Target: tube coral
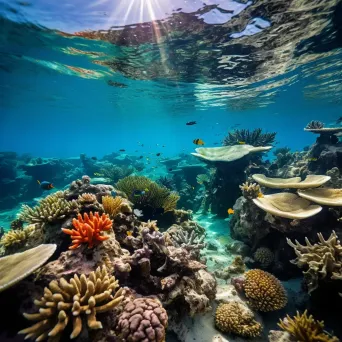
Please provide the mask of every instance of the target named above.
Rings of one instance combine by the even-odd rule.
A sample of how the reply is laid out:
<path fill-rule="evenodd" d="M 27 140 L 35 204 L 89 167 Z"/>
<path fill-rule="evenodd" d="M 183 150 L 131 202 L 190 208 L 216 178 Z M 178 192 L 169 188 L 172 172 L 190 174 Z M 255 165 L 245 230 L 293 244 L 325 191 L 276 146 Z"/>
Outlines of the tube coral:
<path fill-rule="evenodd" d="M 61 228 L 63 232 L 71 236 L 72 242 L 72 246 L 69 247 L 69 249 L 75 249 L 79 247 L 82 243 L 88 243 L 88 247 L 91 248 L 97 243 L 107 240 L 110 237 L 102 235 L 102 231 L 107 231 L 111 229 L 113 223 L 106 214 L 102 214 L 101 217 L 97 211 L 94 215 L 91 211 L 89 215 L 85 212 L 83 219 L 81 214 L 78 214 L 78 219 L 73 218 L 73 224 L 74 228 L 72 230 L 64 228 Z"/>

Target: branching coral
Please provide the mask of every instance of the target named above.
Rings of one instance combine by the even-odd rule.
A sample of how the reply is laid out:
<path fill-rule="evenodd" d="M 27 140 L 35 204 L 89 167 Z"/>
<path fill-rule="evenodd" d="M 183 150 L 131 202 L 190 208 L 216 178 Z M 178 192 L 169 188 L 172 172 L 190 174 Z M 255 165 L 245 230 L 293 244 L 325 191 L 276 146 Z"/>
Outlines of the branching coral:
<path fill-rule="evenodd" d="M 206 247 L 204 241 L 205 235 L 199 236 L 193 229 L 191 232 L 180 229 L 172 236 L 172 240 L 175 246 L 184 248 L 189 251 L 196 250 L 200 250 Z"/>
<path fill-rule="evenodd" d="M 252 312 L 243 304 L 239 302 L 228 302 L 230 303 L 220 304 L 217 308 L 215 316 L 215 323 L 217 328 L 223 332 L 233 333 L 243 337 L 248 337 L 248 338 L 261 336 L 262 328 L 261 324 L 256 321 Z"/>
<path fill-rule="evenodd" d="M 129 200 L 139 209 L 143 209 L 144 207 L 148 206 L 154 209 L 163 209 L 165 212 L 175 210 L 179 196 L 174 192 L 170 192 L 167 188 L 159 186 L 159 185 L 148 178 L 143 176 L 129 176 L 122 179 L 116 184 L 118 190 L 123 191 L 127 195 Z M 137 196 L 136 192 L 140 192 Z"/>
<path fill-rule="evenodd" d="M 301 268 L 308 268 L 308 270 L 303 272 L 305 276 L 309 293 L 315 290 L 318 286 L 319 280 L 330 279 L 342 279 L 342 247 L 334 230 L 326 241 L 322 234 L 318 233 L 319 242 L 313 245 L 310 242 L 307 238 L 305 239 L 306 245 L 302 245 L 296 240 L 294 245 L 289 238 L 287 239 L 287 243 L 294 248 L 297 258 L 291 262 Z"/>
<path fill-rule="evenodd" d="M 273 263 L 274 259 L 274 254 L 269 248 L 265 247 L 260 247 L 255 251 L 254 256 L 254 260 L 258 262 L 262 268 L 266 268 L 270 266 Z"/>
<path fill-rule="evenodd" d="M 37 323 L 28 328 L 21 330 L 18 334 L 26 334 L 25 339 L 30 338 L 40 342 L 47 339 L 50 341 L 59 341 L 62 337 L 63 332 L 71 319 L 73 327 L 70 339 L 76 338 L 81 333 L 82 327 L 82 316 L 85 315 L 89 329 L 102 329 L 102 323 L 96 320 L 96 314 L 106 312 L 115 308 L 119 305 L 124 297 L 124 291 L 121 287 L 117 292 L 116 289 L 120 286 L 114 276 L 109 276 L 104 265 L 102 268 L 97 268 L 96 272 L 91 272 L 87 278 L 83 273 L 79 278 L 76 274 L 69 282 L 62 278 L 58 281 L 54 280 L 50 282 L 49 286 L 45 288 L 43 297 L 39 300 L 35 300 L 34 303 L 39 308 L 39 312 L 31 314 L 25 313 L 24 317 L 31 321 L 37 321 Z"/>
<path fill-rule="evenodd" d="M 201 184 L 208 183 L 210 181 L 210 177 L 206 174 L 201 174 L 197 175 L 196 179 L 197 183 L 203 185 Z"/>
<path fill-rule="evenodd" d="M 305 129 L 320 129 L 324 127 L 324 124 L 320 121 L 313 120 L 311 121 L 306 125 Z"/>
<path fill-rule="evenodd" d="M 128 342 L 136 342 L 140 341 L 151 342 L 165 342 L 165 332 L 168 322 L 168 318 L 167 313 L 159 301 L 160 300 L 149 298 L 137 298 L 130 302 L 126 305 L 122 314 L 120 315 L 117 329 L 121 337 Z"/>
<path fill-rule="evenodd" d="M 16 219 L 12 221 L 10 225 L 10 229 L 13 230 L 18 230 L 23 229 L 23 225 L 24 223 L 23 221 L 19 219 Z"/>
<path fill-rule="evenodd" d="M 20 245 L 23 245 L 31 234 L 35 231 L 36 227 L 34 224 L 28 226 L 21 230 L 11 230 L 4 234 L 0 240 L 0 244 L 4 246 L 6 248 L 12 247 L 16 247 Z"/>
<path fill-rule="evenodd" d="M 165 187 L 171 190 L 175 188 L 175 183 L 173 179 L 171 178 L 169 178 L 165 176 L 161 176 L 157 181 L 160 185 Z"/>
<path fill-rule="evenodd" d="M 123 199 L 119 196 L 115 197 L 109 196 L 103 196 L 102 199 L 102 204 L 105 212 L 111 217 L 113 217 L 119 213 L 120 211 L 121 206 L 123 202 Z"/>
<path fill-rule="evenodd" d="M 74 228 L 72 230 L 64 228 L 61 228 L 63 232 L 71 236 L 72 242 L 72 246 L 69 247 L 69 249 L 75 249 L 79 247 L 83 243 L 88 243 L 88 247 L 91 248 L 97 243 L 107 240 L 110 237 L 102 235 L 102 231 L 107 231 L 111 229 L 113 223 L 107 215 L 103 214 L 100 216 L 97 211 L 94 215 L 91 211 L 89 215 L 85 212 L 83 219 L 81 214 L 78 214 L 78 219 L 73 218 L 73 224 Z"/>
<path fill-rule="evenodd" d="M 246 182 L 239 186 L 239 187 L 241 190 L 243 195 L 246 199 L 250 199 L 250 200 L 255 198 L 262 197 L 263 196 L 261 192 L 260 186 L 259 184 Z"/>
<path fill-rule="evenodd" d="M 259 146 L 267 146 L 272 144 L 275 140 L 276 132 L 268 133 L 262 133 L 262 128 L 258 128 L 252 131 L 246 129 L 236 130 L 229 132 L 227 137 L 224 138 L 223 144 L 224 146 L 237 145 L 240 143 L 242 143 L 256 147 Z"/>
<path fill-rule="evenodd" d="M 43 224 L 60 220 L 64 219 L 68 215 L 78 212 L 80 207 L 79 203 L 75 200 L 67 201 L 64 197 L 64 191 L 59 191 L 55 193 L 50 195 L 40 201 L 38 205 L 32 208 L 27 205 L 23 205 L 20 213 L 18 216 L 19 219 L 30 223 L 39 223 Z"/>
<path fill-rule="evenodd" d="M 101 172 L 104 176 L 104 177 L 108 178 L 114 183 L 115 183 L 120 179 L 121 179 L 130 175 L 134 172 L 134 168 L 128 166 L 124 166 L 120 167 L 115 165 L 110 165 L 100 170 L 100 174 Z"/>
<path fill-rule="evenodd" d="M 279 327 L 288 332 L 296 341 L 307 342 L 339 342 L 339 339 L 337 337 L 329 335 L 324 331 L 324 322 L 315 320 L 312 315 L 308 316 L 306 310 L 301 316 L 298 312 L 292 319 L 288 314 L 284 320 L 280 320 Z"/>
<path fill-rule="evenodd" d="M 84 204 L 88 204 L 93 203 L 97 201 L 97 199 L 95 195 L 90 193 L 84 193 L 80 195 L 79 194 L 78 201 L 79 203 Z"/>
<path fill-rule="evenodd" d="M 271 274 L 267 272 L 257 269 L 247 271 L 244 275 L 244 279 L 241 283 L 242 289 L 248 300 L 248 304 L 254 309 L 259 311 L 266 312 L 278 310 L 283 308 L 287 303 L 287 296 L 286 292 L 284 288 L 278 279 Z"/>

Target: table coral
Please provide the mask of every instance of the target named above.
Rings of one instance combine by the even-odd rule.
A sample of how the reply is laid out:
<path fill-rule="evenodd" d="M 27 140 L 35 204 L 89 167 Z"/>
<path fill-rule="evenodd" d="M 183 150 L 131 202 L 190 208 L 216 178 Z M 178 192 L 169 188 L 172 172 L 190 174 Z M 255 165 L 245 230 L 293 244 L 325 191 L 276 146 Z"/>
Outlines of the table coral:
<path fill-rule="evenodd" d="M 81 214 L 78 214 L 78 219 L 73 218 L 73 224 L 74 228 L 72 230 L 64 228 L 61 228 L 63 232 L 71 236 L 72 242 L 72 246 L 69 247 L 69 249 L 75 249 L 79 247 L 82 243 L 88 243 L 88 247 L 91 248 L 97 243 L 108 239 L 109 237 L 101 234 L 103 231 L 107 231 L 111 229 L 113 223 L 106 214 L 102 214 L 101 217 L 97 211 L 94 215 L 91 211 L 89 215 L 85 212 L 83 219 Z"/>
<path fill-rule="evenodd" d="M 48 287 L 45 287 L 43 297 L 39 300 L 35 300 L 34 303 L 39 308 L 39 312 L 31 314 L 24 312 L 24 317 L 31 321 L 37 321 L 37 323 L 21 331 L 18 333 L 26 335 L 25 339 L 30 338 L 39 341 L 47 340 L 60 341 L 64 330 L 71 320 L 73 327 L 70 339 L 76 338 L 81 333 L 82 327 L 82 315 L 86 316 L 87 325 L 89 329 L 103 329 L 102 322 L 96 320 L 96 315 L 116 308 L 121 302 L 124 297 L 124 290 L 121 288 L 116 291 L 119 286 L 118 282 L 114 276 L 109 276 L 105 267 L 99 268 L 87 277 L 83 274 L 79 277 L 75 274 L 73 278 L 68 282 L 63 278 L 51 281 Z"/>
<path fill-rule="evenodd" d="M 254 318 L 254 314 L 243 304 L 239 302 L 230 302 L 228 303 L 220 304 L 216 310 L 215 319 L 215 324 L 218 329 L 223 332 L 233 333 L 243 337 L 248 337 L 248 338 L 260 336 L 262 331 L 262 326 Z"/>
<path fill-rule="evenodd" d="M 302 245 L 296 240 L 294 244 L 290 239 L 287 238 L 287 242 L 295 251 L 297 258 L 291 262 L 301 268 L 309 268 L 304 273 L 308 287 L 309 293 L 317 289 L 319 280 L 330 279 L 342 279 L 342 247 L 334 230 L 326 241 L 322 234 L 318 233 L 319 242 L 312 245 L 309 240 L 305 238 L 306 245 Z"/>
<path fill-rule="evenodd" d="M 168 318 L 167 313 L 159 301 L 160 300 L 149 298 L 137 298 L 130 302 L 126 305 L 123 312 L 119 317 L 119 321 L 117 327 L 118 332 L 123 339 L 128 342 L 136 342 L 140 341 L 149 342 L 165 342 L 165 332 L 168 322 Z"/>
<path fill-rule="evenodd" d="M 301 316 L 298 312 L 292 319 L 288 314 L 284 320 L 280 320 L 279 327 L 290 334 L 296 341 L 307 342 L 339 342 L 339 340 L 336 336 L 328 335 L 324 330 L 324 322 L 315 320 L 312 315 L 308 316 L 306 310 Z"/>
<path fill-rule="evenodd" d="M 285 307 L 287 303 L 287 295 L 285 290 L 283 286 L 279 280 L 271 274 L 267 272 L 257 269 L 247 271 L 244 275 L 244 278 L 240 282 L 240 289 L 237 285 L 237 290 L 242 289 L 248 300 L 248 304 L 254 309 L 259 311 L 266 312 L 273 311 L 281 309 Z"/>

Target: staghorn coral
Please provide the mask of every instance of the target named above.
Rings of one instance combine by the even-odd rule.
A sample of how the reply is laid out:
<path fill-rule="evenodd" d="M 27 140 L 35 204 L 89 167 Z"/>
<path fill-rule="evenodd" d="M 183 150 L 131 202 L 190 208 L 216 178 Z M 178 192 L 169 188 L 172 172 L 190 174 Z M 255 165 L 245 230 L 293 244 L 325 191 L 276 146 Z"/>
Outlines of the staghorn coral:
<path fill-rule="evenodd" d="M 0 244 L 2 245 L 6 248 L 16 247 L 24 244 L 30 235 L 35 231 L 36 227 L 34 224 L 28 226 L 21 230 L 11 230 L 4 234 L 0 240 Z"/>
<path fill-rule="evenodd" d="M 174 192 L 170 192 L 166 187 L 162 187 L 148 178 L 143 176 L 128 176 L 118 181 L 116 185 L 117 189 L 124 192 L 127 196 L 130 201 L 139 209 L 144 209 L 144 207 L 150 207 L 154 209 L 163 209 L 164 212 L 175 210 L 179 196 Z M 141 196 L 135 196 L 134 191 L 145 191 Z"/>
<path fill-rule="evenodd" d="M 290 239 L 287 238 L 287 242 L 294 250 L 297 256 L 297 258 L 291 262 L 301 268 L 308 268 L 308 270 L 303 272 L 308 286 L 308 292 L 310 293 L 318 287 L 319 280 L 330 279 L 342 279 L 342 247 L 334 230 L 326 241 L 322 234 L 318 233 L 319 242 L 312 245 L 309 240 L 305 238 L 306 245 L 302 245 L 296 240 L 294 244 Z"/>
<path fill-rule="evenodd" d="M 320 129 L 324 127 L 324 124 L 320 121 L 313 120 L 311 121 L 306 125 L 305 129 Z"/>
<path fill-rule="evenodd" d="M 70 339 L 76 338 L 82 332 L 82 316 L 85 315 L 87 323 L 88 329 L 103 329 L 102 322 L 96 320 L 96 314 L 106 312 L 115 308 L 119 305 L 124 297 L 124 290 L 121 288 L 116 291 L 119 286 L 118 282 L 114 276 L 109 276 L 104 265 L 102 268 L 98 267 L 95 272 L 91 272 L 87 278 L 83 273 L 80 277 L 76 274 L 71 278 L 69 282 L 62 278 L 50 282 L 48 287 L 45 287 L 43 297 L 39 300 L 35 300 L 34 303 L 39 308 L 39 312 L 31 314 L 24 312 L 24 317 L 31 321 L 37 321 L 37 323 L 18 332 L 26 335 L 25 339 L 29 338 L 41 341 L 48 339 L 50 341 L 60 341 L 64 330 L 71 320 L 73 327 Z"/>
<path fill-rule="evenodd" d="M 10 229 L 13 230 L 19 230 L 23 229 L 23 225 L 24 223 L 23 221 L 19 219 L 16 219 L 12 221 L 10 225 Z"/>
<path fill-rule="evenodd" d="M 116 215 L 120 212 L 122 203 L 123 203 L 123 199 L 119 196 L 115 197 L 115 198 L 111 196 L 103 196 L 102 199 L 102 203 L 105 213 L 107 213 L 110 217 L 114 217 Z"/>
<path fill-rule="evenodd" d="M 274 259 L 274 254 L 269 248 L 265 247 L 260 247 L 255 251 L 254 256 L 254 260 L 258 262 L 262 268 L 266 268 L 270 266 L 273 263 Z"/>
<path fill-rule="evenodd" d="M 329 335 L 324 331 L 324 322 L 315 320 L 312 315 L 308 316 L 306 310 L 301 316 L 297 310 L 297 314 L 292 319 L 288 314 L 284 320 L 280 320 L 279 327 L 290 334 L 296 341 L 305 342 L 339 342 L 339 339 L 337 337 Z"/>
<path fill-rule="evenodd" d="M 161 176 L 157 181 L 160 185 L 165 187 L 171 190 L 175 188 L 175 183 L 173 179 L 165 176 Z"/>
<path fill-rule="evenodd" d="M 80 207 L 79 203 L 75 200 L 67 201 L 64 197 L 64 191 L 59 191 L 55 193 L 50 195 L 45 198 L 39 201 L 38 205 L 32 208 L 24 204 L 21 211 L 18 216 L 18 219 L 31 223 L 37 223 L 44 224 L 53 222 L 64 219 L 67 216 L 78 212 Z"/>
<path fill-rule="evenodd" d="M 100 234 L 104 231 L 107 231 L 111 229 L 113 223 L 107 215 L 103 214 L 100 216 L 97 211 L 94 215 L 91 211 L 89 215 L 85 212 L 83 219 L 81 214 L 78 214 L 78 219 L 73 218 L 73 224 L 74 228 L 72 230 L 64 228 L 61 228 L 63 232 L 71 236 L 72 242 L 72 246 L 69 247 L 69 249 L 75 249 L 79 247 L 83 243 L 88 243 L 88 247 L 91 248 L 97 243 L 107 240 L 110 237 Z"/>
<path fill-rule="evenodd" d="M 284 308 L 287 303 L 287 295 L 285 290 L 280 281 L 270 273 L 257 269 L 253 269 L 248 271 L 244 274 L 244 278 L 239 279 L 234 279 L 233 282 L 237 290 L 242 290 L 247 298 L 248 302 L 252 309 L 264 312 L 275 311 Z"/>
<path fill-rule="evenodd" d="M 167 327 L 168 321 L 167 313 L 161 304 L 159 300 L 151 298 L 137 298 L 127 304 L 124 309 L 122 314 L 119 317 L 119 321 L 117 327 L 120 336 L 127 342 L 136 342 L 140 341 L 151 342 L 165 342 L 165 331 Z"/>
<path fill-rule="evenodd" d="M 262 133 L 262 128 L 258 128 L 252 131 L 247 129 L 235 130 L 231 132 L 228 132 L 228 136 L 224 138 L 223 143 L 224 146 L 228 146 L 237 145 L 242 142 L 245 144 L 254 146 L 254 147 L 271 145 L 275 141 L 276 132 L 268 133 Z"/>
<path fill-rule="evenodd" d="M 232 333 L 240 336 L 249 338 L 256 337 L 260 336 L 262 331 L 262 326 L 254 319 L 254 315 L 248 307 L 243 304 L 239 302 L 230 302 L 228 303 L 220 304 L 217 309 L 215 315 L 215 324 L 218 329 L 223 332 Z"/>
<path fill-rule="evenodd" d="M 205 235 L 199 236 L 193 229 L 191 232 L 187 231 L 184 231 L 180 229 L 176 233 L 172 235 L 172 241 L 175 246 L 184 248 L 189 251 L 196 250 L 200 250 L 204 248 L 206 244 L 204 242 Z"/>
<path fill-rule="evenodd" d="M 241 190 L 243 195 L 246 199 L 250 199 L 250 200 L 255 198 L 262 197 L 263 196 L 261 192 L 260 185 L 255 183 L 252 183 L 246 182 L 239 186 L 239 187 Z"/>

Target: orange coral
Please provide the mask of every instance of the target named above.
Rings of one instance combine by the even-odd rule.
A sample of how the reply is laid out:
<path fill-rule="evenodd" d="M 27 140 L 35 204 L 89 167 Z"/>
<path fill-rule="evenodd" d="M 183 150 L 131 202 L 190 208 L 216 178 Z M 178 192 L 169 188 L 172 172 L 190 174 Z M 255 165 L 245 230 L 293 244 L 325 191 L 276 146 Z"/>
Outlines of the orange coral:
<path fill-rule="evenodd" d="M 79 247 L 82 243 L 88 243 L 88 247 L 91 248 L 99 241 L 105 241 L 110 237 L 101 235 L 102 231 L 107 231 L 111 229 L 113 223 L 106 214 L 102 214 L 101 217 L 97 211 L 94 215 L 91 211 L 89 215 L 85 212 L 83 219 L 81 214 L 78 214 L 78 219 L 73 218 L 73 224 L 74 228 L 72 230 L 63 228 L 62 229 L 63 232 L 71 236 L 72 244 L 68 249 L 75 249 Z"/>

